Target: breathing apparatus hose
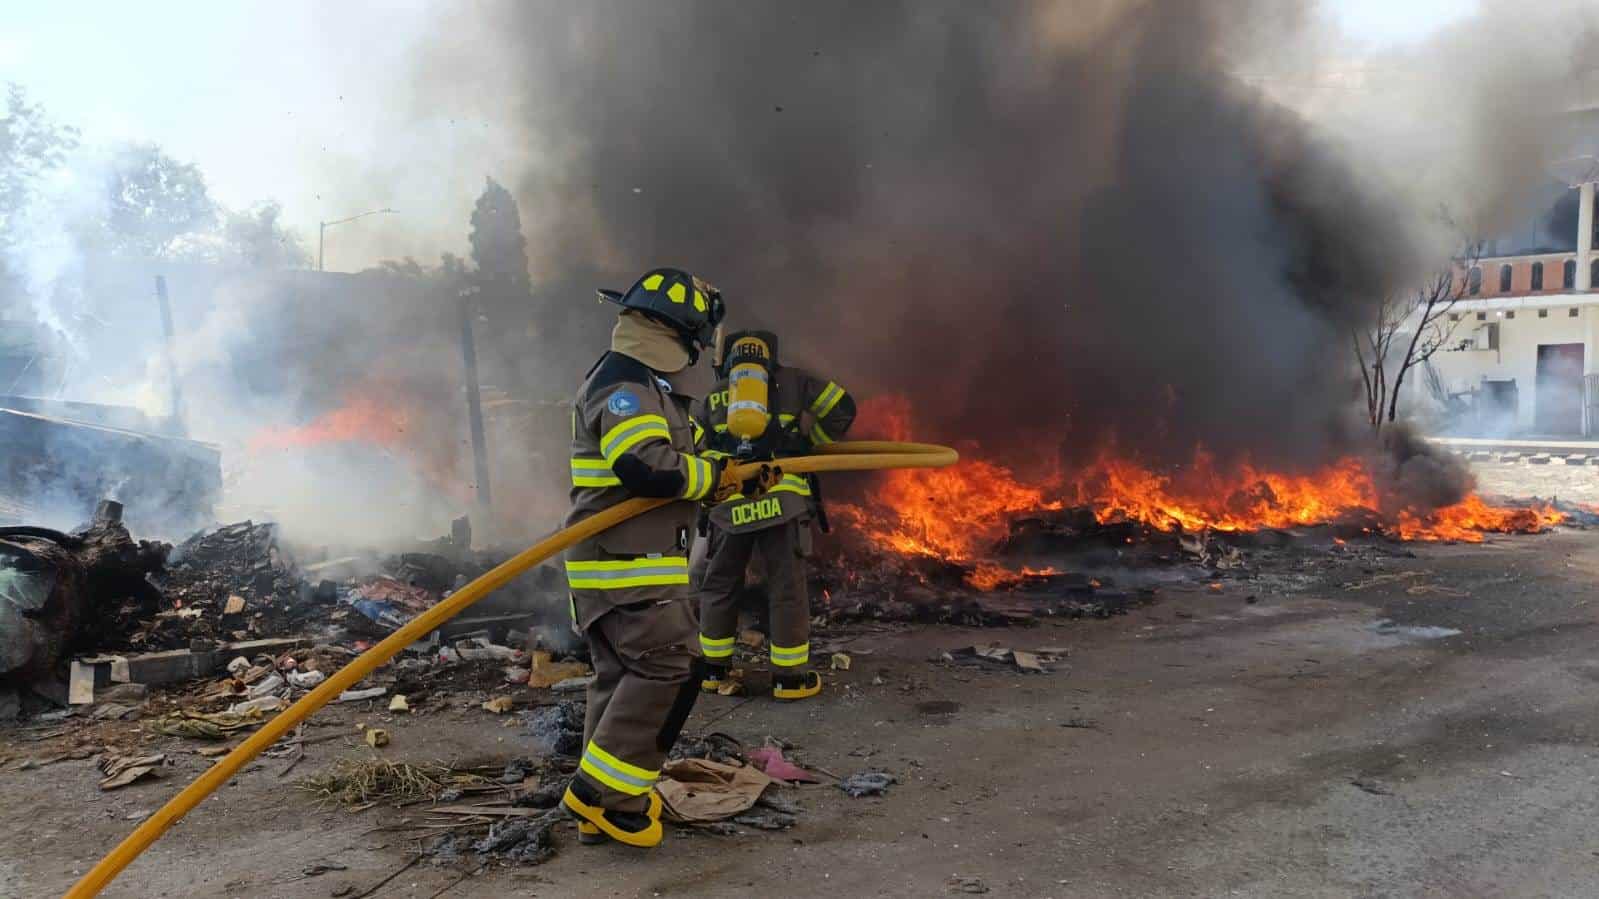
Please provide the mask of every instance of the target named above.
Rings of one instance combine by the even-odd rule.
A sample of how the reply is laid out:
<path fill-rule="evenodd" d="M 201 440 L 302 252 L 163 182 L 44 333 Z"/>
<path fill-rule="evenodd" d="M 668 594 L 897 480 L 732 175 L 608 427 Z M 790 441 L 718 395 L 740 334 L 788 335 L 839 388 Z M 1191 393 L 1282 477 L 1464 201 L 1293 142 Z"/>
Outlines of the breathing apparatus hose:
<path fill-rule="evenodd" d="M 679 499 L 634 498 L 602 511 L 533 545 L 453 593 L 372 647 L 267 722 L 144 821 L 65 893 L 67 899 L 95 896 L 169 828 L 248 763 L 308 717 L 417 640 L 528 569 L 578 543 L 642 513 Z M 946 467 L 959 460 L 955 449 L 931 444 L 867 441 L 851 441 L 815 447 L 816 455 L 781 459 L 776 464 L 788 473 Z M 763 462 L 737 466 L 741 477 L 754 477 Z"/>

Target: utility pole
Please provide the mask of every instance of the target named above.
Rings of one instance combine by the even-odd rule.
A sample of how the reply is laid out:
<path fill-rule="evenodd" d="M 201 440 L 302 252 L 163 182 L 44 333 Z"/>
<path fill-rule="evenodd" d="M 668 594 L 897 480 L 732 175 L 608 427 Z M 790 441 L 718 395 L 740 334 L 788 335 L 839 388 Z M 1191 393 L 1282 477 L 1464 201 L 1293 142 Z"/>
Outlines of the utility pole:
<path fill-rule="evenodd" d="M 317 272 L 325 271 L 324 264 L 325 232 L 328 227 L 334 226 L 354 221 L 367 216 L 379 214 L 397 214 L 397 211 L 391 208 L 372 210 L 342 219 L 331 221 L 319 221 L 319 233 L 317 263 Z"/>
<path fill-rule="evenodd" d="M 492 529 L 492 505 L 485 431 L 482 413 L 478 369 L 473 326 L 473 301 L 479 290 L 475 285 L 461 290 L 458 296 L 461 325 L 461 338 L 471 437 L 472 441 L 478 510 L 483 522 L 480 528 Z"/>
<path fill-rule="evenodd" d="M 176 432 L 181 435 L 186 432 L 183 421 L 182 397 L 175 358 L 175 333 L 166 280 L 163 275 L 156 275 L 155 280 L 155 289 L 163 328 L 165 343 L 165 358 L 170 386 L 170 418 Z"/>

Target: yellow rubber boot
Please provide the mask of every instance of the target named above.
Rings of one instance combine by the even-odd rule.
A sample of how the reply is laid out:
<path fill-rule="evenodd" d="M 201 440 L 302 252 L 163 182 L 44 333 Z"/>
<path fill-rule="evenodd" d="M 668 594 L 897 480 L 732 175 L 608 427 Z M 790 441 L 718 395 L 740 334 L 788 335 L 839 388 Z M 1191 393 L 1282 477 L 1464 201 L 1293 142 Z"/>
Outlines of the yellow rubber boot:
<path fill-rule="evenodd" d="M 774 698 L 781 701 L 795 701 L 814 697 L 821 692 L 823 683 L 820 674 L 814 671 L 807 671 L 801 674 L 791 675 L 780 675 L 774 680 L 773 693 Z"/>
<path fill-rule="evenodd" d="M 709 693 L 717 693 L 723 684 L 731 680 L 731 670 L 728 666 L 718 665 L 706 665 L 704 671 L 701 682 L 701 691 Z"/>
<path fill-rule="evenodd" d="M 649 848 L 659 845 L 663 838 L 664 832 L 660 819 L 661 801 L 658 794 L 651 792 L 646 813 L 629 813 L 612 811 L 598 805 L 597 790 L 575 777 L 563 796 L 562 805 L 578 819 L 580 843 L 591 844 L 608 838 L 630 846 Z M 585 824 L 593 830 L 586 832 Z"/>

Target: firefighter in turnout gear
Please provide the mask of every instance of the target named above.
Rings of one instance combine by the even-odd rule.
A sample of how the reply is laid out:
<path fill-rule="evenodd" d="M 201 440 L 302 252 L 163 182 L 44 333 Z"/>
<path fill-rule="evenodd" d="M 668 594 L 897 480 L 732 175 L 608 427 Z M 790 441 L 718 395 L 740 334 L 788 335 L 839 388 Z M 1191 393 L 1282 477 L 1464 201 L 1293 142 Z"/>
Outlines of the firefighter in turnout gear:
<path fill-rule="evenodd" d="M 680 269 L 654 269 L 623 294 L 601 290 L 602 297 L 623 306 L 613 332 L 610 349 L 590 370 L 573 403 L 570 525 L 632 497 L 680 498 L 573 546 L 564 556 L 574 625 L 585 635 L 596 677 L 588 690 L 583 755 L 562 803 L 577 818 L 584 843 L 614 839 L 633 846 L 654 846 L 661 841 L 660 800 L 652 786 L 693 705 L 701 672 L 687 556 L 699 501 L 760 485 L 723 483 L 727 461 L 696 453 L 690 403 L 679 382 L 705 348 L 713 345 L 723 309 L 719 291 Z"/>
<path fill-rule="evenodd" d="M 782 474 L 763 496 L 736 494 L 716 503 L 708 513 L 707 553 L 695 573 L 700 597 L 700 644 L 707 668 L 701 689 L 716 692 L 729 671 L 738 627 L 737 595 L 753 553 L 759 553 L 765 564 L 770 602 L 769 654 L 775 671 L 773 695 L 782 701 L 814 697 L 822 688 L 821 675 L 809 668 L 809 607 L 806 564 L 812 545 L 812 524 L 821 514 L 814 476 Z M 773 459 L 780 474 L 782 457 L 808 454 L 812 447 L 840 440 L 857 414 L 853 399 L 836 383 L 778 363 L 776 336 L 770 332 L 750 331 L 729 335 L 723 343 L 717 369 L 719 381 L 708 397 L 697 404 L 695 418 L 705 428 L 704 455 L 716 458 Z"/>

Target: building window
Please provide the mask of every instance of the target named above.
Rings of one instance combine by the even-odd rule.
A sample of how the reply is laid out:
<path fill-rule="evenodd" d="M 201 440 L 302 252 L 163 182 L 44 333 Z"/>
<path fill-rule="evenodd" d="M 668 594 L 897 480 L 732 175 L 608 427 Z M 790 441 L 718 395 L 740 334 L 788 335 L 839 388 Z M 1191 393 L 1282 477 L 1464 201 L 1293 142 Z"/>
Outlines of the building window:
<path fill-rule="evenodd" d="M 1599 258 L 1595 258 L 1591 263 L 1590 270 L 1590 289 L 1595 288 L 1599 288 Z"/>
<path fill-rule="evenodd" d="M 1542 262 L 1535 262 L 1531 268 L 1531 290 L 1540 292 L 1543 288 L 1543 279 L 1544 267 Z"/>
<path fill-rule="evenodd" d="M 1476 295 L 1480 293 L 1482 284 L 1482 271 L 1480 266 L 1473 266 L 1468 275 L 1468 290 L 1471 295 Z"/>
<path fill-rule="evenodd" d="M 1538 310 L 1538 318 L 1548 318 L 1548 309 L 1542 308 Z"/>
<path fill-rule="evenodd" d="M 1576 307 L 1571 307 L 1568 311 L 1568 317 L 1573 317 L 1571 318 L 1579 317 L 1579 309 Z"/>
<path fill-rule="evenodd" d="M 1503 313 L 1504 318 L 1509 319 L 1515 319 L 1515 310 L 1508 310 Z"/>
<path fill-rule="evenodd" d="M 1458 322 L 1460 319 L 1460 315 L 1456 313 L 1450 313 L 1449 316 L 1449 321 L 1453 323 L 1454 322 Z"/>
<path fill-rule="evenodd" d="M 1501 266 L 1499 274 L 1499 291 L 1502 293 L 1510 293 L 1512 282 L 1512 267 L 1508 263 Z"/>
<path fill-rule="evenodd" d="M 1476 313 L 1476 321 L 1486 321 L 1486 312 L 1480 311 Z"/>
<path fill-rule="evenodd" d="M 1563 288 L 1569 290 L 1575 288 L 1577 267 L 1576 260 L 1566 260 L 1563 266 Z"/>

